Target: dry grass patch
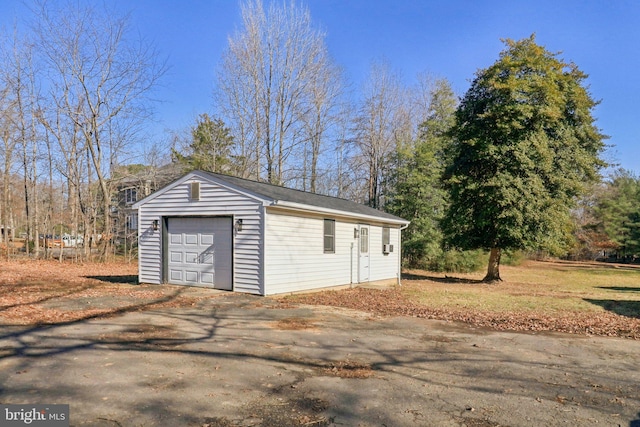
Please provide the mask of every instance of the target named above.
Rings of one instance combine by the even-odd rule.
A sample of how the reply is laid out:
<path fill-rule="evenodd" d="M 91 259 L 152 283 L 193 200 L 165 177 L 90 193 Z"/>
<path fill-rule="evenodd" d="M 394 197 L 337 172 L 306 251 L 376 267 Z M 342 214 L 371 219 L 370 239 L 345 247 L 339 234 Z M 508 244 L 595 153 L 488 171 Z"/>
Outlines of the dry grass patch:
<path fill-rule="evenodd" d="M 294 317 L 292 318 L 287 318 L 281 319 L 276 322 L 276 328 L 284 330 L 302 330 L 314 328 L 315 326 L 310 320 L 303 318 Z"/>
<path fill-rule="evenodd" d="M 328 367 L 324 369 L 325 373 L 342 378 L 363 379 L 373 376 L 374 372 L 369 364 L 353 361 L 346 359 L 348 360 L 334 362 Z"/>
<path fill-rule="evenodd" d="M 133 342 L 137 342 L 159 340 L 172 340 L 177 338 L 180 336 L 174 328 L 165 326 L 151 325 L 138 325 L 123 330 L 100 335 L 99 340 L 107 342 L 118 342 L 122 341 Z"/>

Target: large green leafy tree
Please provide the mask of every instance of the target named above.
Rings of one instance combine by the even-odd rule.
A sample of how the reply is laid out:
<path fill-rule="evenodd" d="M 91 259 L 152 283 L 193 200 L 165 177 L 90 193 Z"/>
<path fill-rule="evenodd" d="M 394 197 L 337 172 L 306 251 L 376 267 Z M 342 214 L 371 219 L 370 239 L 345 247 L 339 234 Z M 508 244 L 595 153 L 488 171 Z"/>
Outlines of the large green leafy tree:
<path fill-rule="evenodd" d="M 591 97 L 585 84 L 586 75 L 574 64 L 565 62 L 535 42 L 535 36 L 518 41 L 506 40 L 506 48 L 491 67 L 479 71 L 456 111 L 456 120 L 452 132 L 451 161 L 443 176 L 451 201 L 443 222 L 447 244 L 463 249 L 485 248 L 491 250 L 486 281 L 500 280 L 499 268 L 501 251 L 505 249 L 544 249 L 557 252 L 563 248 L 571 231 L 570 209 L 586 184 L 599 179 L 598 170 L 605 165 L 599 156 L 604 147 L 604 137 L 595 125 L 592 110 L 597 103 Z"/>
<path fill-rule="evenodd" d="M 234 141 L 229 129 L 221 119 L 212 118 L 206 113 L 199 116 L 196 123 L 191 129 L 191 137 L 190 142 L 184 154 L 174 149 L 172 151 L 172 157 L 187 170 L 193 170 L 197 169 L 212 172 L 220 172 L 233 174 L 233 167 L 231 151 Z"/>
<path fill-rule="evenodd" d="M 396 175 L 393 193 L 391 199 L 386 205 L 387 210 L 412 222 L 403 234 L 403 261 L 407 266 L 424 268 L 430 260 L 441 255 L 442 235 L 439 224 L 445 209 L 447 196 L 441 184 L 440 178 L 444 168 L 444 149 L 450 142 L 449 130 L 453 124 L 457 100 L 448 81 L 441 78 L 434 81 L 429 93 L 428 117 L 420 124 L 418 138 L 414 144 L 398 152 L 399 165 Z"/>

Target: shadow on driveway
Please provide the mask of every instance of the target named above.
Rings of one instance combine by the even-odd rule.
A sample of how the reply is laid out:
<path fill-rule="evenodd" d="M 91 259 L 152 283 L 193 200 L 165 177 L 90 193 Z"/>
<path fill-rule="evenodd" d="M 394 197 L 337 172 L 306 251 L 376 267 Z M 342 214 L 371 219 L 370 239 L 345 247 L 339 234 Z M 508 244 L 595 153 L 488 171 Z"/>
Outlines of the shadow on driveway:
<path fill-rule="evenodd" d="M 464 325 L 406 317 L 374 318 L 365 313 L 336 308 L 284 305 L 276 299 L 237 294 L 213 293 L 189 307 L 167 307 L 139 310 L 132 306 L 110 313 L 54 325 L 31 326 L 7 325 L 0 334 L 0 401 L 7 403 L 46 402 L 71 404 L 71 424 L 85 426 L 112 425 L 241 426 L 435 425 L 520 426 L 607 423 L 615 413 L 616 420 L 634 423 L 640 399 L 637 393 L 640 342 L 610 339 L 479 331 Z M 163 299 L 177 298 L 190 289 L 185 287 L 166 295 Z M 354 375 L 354 368 L 366 371 L 368 375 Z M 295 322 L 299 329 L 286 329 Z"/>
<path fill-rule="evenodd" d="M 138 275 L 107 275 L 103 276 L 84 276 L 85 278 L 98 280 L 103 282 L 110 283 L 114 283 L 134 285 L 138 285 Z"/>

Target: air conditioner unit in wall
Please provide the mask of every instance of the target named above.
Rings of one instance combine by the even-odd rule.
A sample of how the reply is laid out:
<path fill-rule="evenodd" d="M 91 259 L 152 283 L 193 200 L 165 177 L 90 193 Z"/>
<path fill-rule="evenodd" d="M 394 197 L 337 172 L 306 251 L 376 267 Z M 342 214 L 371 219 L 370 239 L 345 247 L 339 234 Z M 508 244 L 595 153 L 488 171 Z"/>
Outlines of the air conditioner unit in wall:
<path fill-rule="evenodd" d="M 393 245 L 389 244 L 384 244 L 383 247 L 383 253 L 385 254 L 392 253 L 394 248 L 393 249 Z"/>

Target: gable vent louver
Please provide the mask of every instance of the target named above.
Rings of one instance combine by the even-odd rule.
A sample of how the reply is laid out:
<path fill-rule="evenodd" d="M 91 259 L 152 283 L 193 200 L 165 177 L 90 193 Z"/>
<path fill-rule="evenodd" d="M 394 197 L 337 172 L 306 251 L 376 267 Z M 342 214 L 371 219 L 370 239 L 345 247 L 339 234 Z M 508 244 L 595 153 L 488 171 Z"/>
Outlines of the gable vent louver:
<path fill-rule="evenodd" d="M 200 198 L 200 183 L 198 182 L 191 182 L 190 185 L 190 199 L 193 200 L 199 200 Z"/>

